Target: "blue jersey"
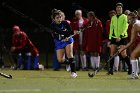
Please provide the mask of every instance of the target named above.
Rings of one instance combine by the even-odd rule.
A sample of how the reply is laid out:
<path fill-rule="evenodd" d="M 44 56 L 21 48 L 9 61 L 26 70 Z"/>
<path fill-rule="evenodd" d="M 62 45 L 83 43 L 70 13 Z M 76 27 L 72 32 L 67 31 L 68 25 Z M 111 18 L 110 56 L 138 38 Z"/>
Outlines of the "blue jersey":
<path fill-rule="evenodd" d="M 69 41 L 61 41 L 67 37 L 70 37 L 68 36 L 73 35 L 73 32 L 70 26 L 66 21 L 62 21 L 60 24 L 56 24 L 54 21 L 51 25 L 51 27 L 53 31 L 54 40 L 55 46 L 56 51 L 58 49 L 62 49 L 66 47 L 67 45 L 73 43 L 71 42 L 75 42 L 74 41 L 72 37 L 67 40 Z"/>
<path fill-rule="evenodd" d="M 54 21 L 51 25 L 51 26 L 53 33 L 52 31 L 54 38 L 54 39 L 59 40 L 61 40 L 65 38 L 70 36 L 70 35 L 74 34 L 70 26 L 67 22 L 68 21 L 63 21 L 59 24 L 56 24 Z"/>
<path fill-rule="evenodd" d="M 55 50 L 61 49 L 65 48 L 65 47 L 75 41 L 73 39 L 72 37 L 67 40 L 69 41 L 65 41 L 55 40 L 57 39 L 54 40 L 55 46 Z"/>

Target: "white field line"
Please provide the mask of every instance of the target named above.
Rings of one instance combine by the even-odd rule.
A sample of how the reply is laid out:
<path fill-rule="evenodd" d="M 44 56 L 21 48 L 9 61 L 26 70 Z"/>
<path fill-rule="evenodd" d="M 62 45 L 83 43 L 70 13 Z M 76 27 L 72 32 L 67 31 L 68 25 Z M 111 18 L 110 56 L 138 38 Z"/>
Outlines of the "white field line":
<path fill-rule="evenodd" d="M 3 90 L 0 90 L 0 93 L 14 93 L 27 92 L 40 92 L 42 90 L 38 89 L 7 89 Z"/>
<path fill-rule="evenodd" d="M 140 91 L 140 89 L 139 88 L 135 89 L 127 89 L 119 88 L 116 88 L 112 89 L 63 89 L 60 91 L 65 91 L 69 92 L 67 91 L 72 92 L 77 91 L 81 92 L 85 92 L 92 91 L 90 92 L 94 91 L 98 91 L 96 92 L 101 91 L 109 91 L 107 92 L 115 91 L 113 92 L 117 91 L 119 92 L 123 92 L 127 91 L 125 92 L 130 91 Z"/>

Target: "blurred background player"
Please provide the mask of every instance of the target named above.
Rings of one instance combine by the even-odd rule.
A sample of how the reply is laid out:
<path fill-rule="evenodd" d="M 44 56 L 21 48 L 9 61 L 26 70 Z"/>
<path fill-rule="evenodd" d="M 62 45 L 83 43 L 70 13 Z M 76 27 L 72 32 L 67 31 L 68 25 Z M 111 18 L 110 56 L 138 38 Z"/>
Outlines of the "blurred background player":
<path fill-rule="evenodd" d="M 106 35 L 107 39 L 106 37 L 107 40 L 109 37 L 110 29 L 110 25 L 112 16 L 116 15 L 116 11 L 115 10 L 111 10 L 108 12 L 109 18 L 106 22 L 106 27 L 105 25 L 106 29 Z"/>
<path fill-rule="evenodd" d="M 12 30 L 13 30 L 12 43 L 11 52 L 17 56 L 18 56 L 18 60 L 17 60 L 15 56 L 14 58 L 16 63 L 17 61 L 19 62 L 15 64 L 17 65 L 17 68 L 25 69 L 29 70 L 33 69 L 38 70 L 39 68 L 39 54 L 37 49 L 34 45 L 30 40 L 28 36 L 27 37 L 26 33 L 20 30 L 19 26 L 15 25 Z"/>
<path fill-rule="evenodd" d="M 124 14 L 128 16 L 129 15 L 131 11 L 130 10 L 126 10 L 125 9 Z"/>
<path fill-rule="evenodd" d="M 82 70 L 87 70 L 87 64 L 86 55 L 83 51 L 83 37 L 84 33 L 82 32 L 80 32 L 80 33 L 74 36 L 74 57 L 76 61 L 76 67 L 78 71 L 80 69 L 79 65 L 80 65 L 79 63 L 81 62 L 81 65 Z M 71 26 L 73 31 L 75 32 L 80 31 L 80 28 L 81 30 L 88 21 L 88 19 L 84 17 L 83 18 L 82 11 L 83 10 L 76 10 L 75 12 L 75 16 L 71 21 Z"/>
<path fill-rule="evenodd" d="M 116 11 L 115 10 L 111 10 L 108 12 L 109 18 L 106 22 L 105 27 L 105 40 L 103 42 L 103 49 L 102 47 L 103 51 L 102 49 L 103 56 L 105 63 L 105 69 L 107 69 L 108 63 L 106 63 L 109 57 L 110 53 L 109 54 L 110 50 L 110 43 L 109 39 L 110 27 L 111 20 L 112 16 L 116 15 Z M 114 64 L 115 66 L 115 63 Z"/>
<path fill-rule="evenodd" d="M 64 20 L 61 13 L 62 13 L 62 12 L 58 10 L 54 10 L 52 14 L 53 21 L 51 25 L 52 30 L 53 28 L 53 33 L 52 31 L 54 38 L 55 48 L 57 56 L 57 60 L 62 63 L 70 64 L 71 72 L 71 77 L 76 78 L 77 76 L 77 74 L 75 70 L 75 62 L 73 56 L 73 43 L 74 41 L 72 37 L 68 38 L 70 36 L 74 34 L 68 22 L 66 21 L 64 21 Z M 66 54 L 66 55 L 68 59 L 68 61 L 65 57 L 65 52 Z"/>
<path fill-rule="evenodd" d="M 127 17 L 124 13 L 123 15 L 123 4 L 121 3 L 117 3 L 116 6 L 116 12 L 117 14 L 111 18 L 110 30 L 109 37 L 110 41 L 111 40 L 110 55 L 110 57 L 114 55 L 117 51 L 118 46 L 119 48 L 123 48 L 127 43 L 127 41 L 128 33 L 127 35 L 128 23 Z M 128 74 L 131 74 L 131 66 L 130 62 L 129 57 L 126 52 L 126 50 L 122 52 L 121 51 L 121 56 L 120 56 L 122 61 L 125 61 L 128 66 L 128 70 L 129 68 Z M 110 59 L 109 65 L 109 69 L 108 74 L 109 74 L 113 75 L 113 71 L 114 61 L 117 61 L 119 65 L 119 56 L 116 56 L 116 57 L 111 60 Z"/>
<path fill-rule="evenodd" d="M 103 36 L 102 38 L 103 34 L 103 29 L 102 22 L 96 17 L 94 12 L 92 11 L 91 11 L 87 13 L 88 20 L 89 20 L 87 24 L 86 23 L 87 29 L 85 29 L 84 33 L 84 37 L 83 42 L 84 50 L 89 53 L 90 53 L 90 56 L 91 66 L 94 70 L 98 70 L 100 63 L 100 54 L 102 49 L 101 48 L 102 42 Z"/>

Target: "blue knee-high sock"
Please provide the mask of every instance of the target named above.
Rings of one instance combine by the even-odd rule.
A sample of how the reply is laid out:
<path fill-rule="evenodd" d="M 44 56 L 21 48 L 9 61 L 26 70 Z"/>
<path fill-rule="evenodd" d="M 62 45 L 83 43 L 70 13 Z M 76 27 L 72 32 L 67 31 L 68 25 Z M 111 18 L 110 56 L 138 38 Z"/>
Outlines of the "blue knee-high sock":
<path fill-rule="evenodd" d="M 33 65 L 34 69 L 39 69 L 39 56 L 35 56 L 34 58 L 33 56 Z"/>
<path fill-rule="evenodd" d="M 22 56 L 21 52 L 18 56 L 18 67 L 20 68 L 23 63 Z"/>
<path fill-rule="evenodd" d="M 26 58 L 27 70 L 31 70 L 31 53 L 27 53 Z"/>

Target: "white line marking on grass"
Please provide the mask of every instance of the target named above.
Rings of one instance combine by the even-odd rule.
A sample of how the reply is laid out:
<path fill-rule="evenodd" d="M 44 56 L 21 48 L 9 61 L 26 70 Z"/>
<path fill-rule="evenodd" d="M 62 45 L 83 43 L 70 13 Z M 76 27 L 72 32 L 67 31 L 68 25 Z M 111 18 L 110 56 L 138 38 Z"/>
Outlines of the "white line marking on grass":
<path fill-rule="evenodd" d="M 109 89 L 96 89 L 92 88 L 94 89 L 63 89 L 60 91 L 67 91 L 71 92 L 75 91 L 80 92 L 87 92 L 92 91 L 90 92 L 94 91 L 98 91 L 96 92 L 101 91 L 105 91 L 111 92 L 115 91 L 113 92 L 119 91 L 117 92 L 122 92 L 127 91 L 125 92 L 130 91 L 140 91 L 140 89 L 125 89 L 121 88 Z"/>
<path fill-rule="evenodd" d="M 7 89 L 3 90 L 0 90 L 0 93 L 13 93 L 18 92 L 16 93 L 23 92 L 40 92 L 42 90 L 38 89 Z"/>

